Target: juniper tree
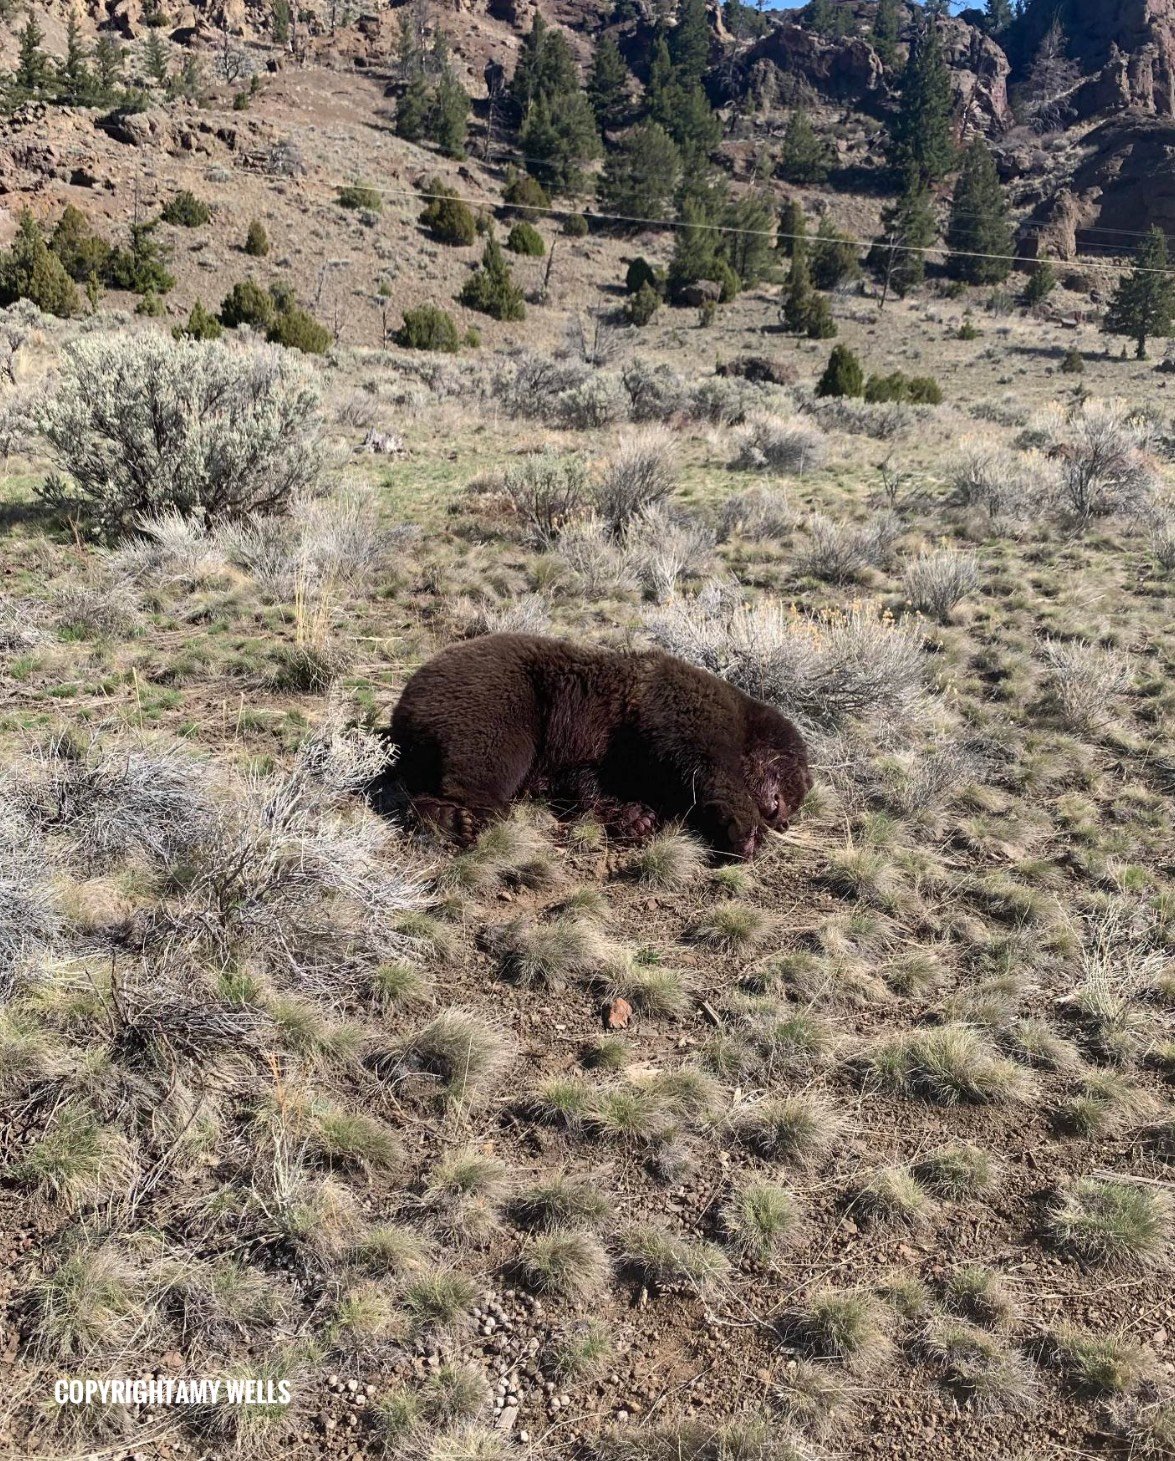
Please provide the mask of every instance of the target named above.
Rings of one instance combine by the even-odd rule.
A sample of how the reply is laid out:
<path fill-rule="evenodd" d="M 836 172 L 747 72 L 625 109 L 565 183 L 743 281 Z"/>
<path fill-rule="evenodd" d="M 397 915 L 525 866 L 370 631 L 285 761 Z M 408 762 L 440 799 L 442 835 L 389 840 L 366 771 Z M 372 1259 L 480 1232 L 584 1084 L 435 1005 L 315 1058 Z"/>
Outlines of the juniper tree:
<path fill-rule="evenodd" d="M 1175 284 L 1169 271 L 1167 241 L 1162 229 L 1153 225 L 1143 242 L 1131 272 L 1120 281 L 1108 309 L 1104 326 L 1105 332 L 1130 337 L 1136 342 L 1138 360 L 1146 359 L 1147 338 L 1170 333 L 1175 312 Z"/>
<path fill-rule="evenodd" d="M 480 266 L 467 280 L 458 297 L 461 304 L 502 321 L 519 321 L 525 318 L 525 304 L 522 290 L 515 283 L 501 247 L 492 235 L 487 240 Z"/>
<path fill-rule="evenodd" d="M 0 307 L 5 307 L 23 299 L 31 300 L 42 312 L 62 317 L 70 316 L 78 312 L 77 292 L 61 261 L 49 248 L 40 226 L 30 211 L 25 210 L 20 214 L 16 235 L 10 248 L 0 255 Z"/>
<path fill-rule="evenodd" d="M 813 280 L 820 289 L 833 289 L 846 282 L 859 276 L 860 270 L 857 245 L 853 239 L 836 228 L 829 217 L 824 217 L 821 222 L 811 250 L 810 264 Z"/>
<path fill-rule="evenodd" d="M 780 208 L 777 241 L 778 252 L 785 257 L 792 258 L 798 252 L 803 253 L 807 246 L 807 224 L 802 204 L 796 198 L 789 198 L 784 200 Z"/>
<path fill-rule="evenodd" d="M 949 74 L 943 57 L 938 28 L 933 19 L 927 18 L 915 34 L 902 78 L 899 110 L 892 127 L 889 152 L 890 168 L 905 187 L 911 184 L 932 185 L 947 175 L 955 166 L 956 156 L 952 126 L 952 94 Z"/>
<path fill-rule="evenodd" d="M 976 137 L 966 151 L 962 170 L 955 187 L 947 233 L 949 249 L 947 268 L 952 278 L 971 284 L 990 284 L 1004 281 L 1011 271 L 1013 242 L 1006 202 L 990 149 L 982 138 Z"/>

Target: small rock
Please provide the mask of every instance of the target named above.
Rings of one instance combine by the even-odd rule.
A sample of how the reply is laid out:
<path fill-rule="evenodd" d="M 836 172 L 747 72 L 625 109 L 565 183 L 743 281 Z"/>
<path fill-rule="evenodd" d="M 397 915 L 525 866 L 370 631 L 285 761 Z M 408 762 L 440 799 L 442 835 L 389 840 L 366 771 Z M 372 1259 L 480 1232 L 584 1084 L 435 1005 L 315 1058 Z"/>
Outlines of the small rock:
<path fill-rule="evenodd" d="M 605 1012 L 605 1024 L 608 1029 L 623 1029 L 628 1027 L 632 1014 L 632 1007 L 625 999 L 618 997 L 611 1001 Z"/>

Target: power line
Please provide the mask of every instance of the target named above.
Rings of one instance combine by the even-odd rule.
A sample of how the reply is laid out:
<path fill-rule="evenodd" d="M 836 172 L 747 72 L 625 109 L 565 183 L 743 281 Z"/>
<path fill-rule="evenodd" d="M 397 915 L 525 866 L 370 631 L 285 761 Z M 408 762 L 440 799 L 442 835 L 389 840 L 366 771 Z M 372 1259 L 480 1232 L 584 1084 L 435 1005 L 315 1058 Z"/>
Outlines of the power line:
<path fill-rule="evenodd" d="M 728 224 L 700 222 L 685 223 L 676 219 L 658 219 L 633 215 L 610 214 L 593 211 L 527 203 L 518 206 L 526 211 L 561 218 L 577 215 L 596 222 L 670 230 L 689 228 L 728 235 L 813 243 L 813 235 L 783 232 L 773 229 L 751 229 Z M 841 238 L 861 250 L 871 250 L 875 245 L 887 252 L 973 259 L 1029 266 L 1043 261 L 1025 255 L 954 249 L 944 244 L 920 245 L 906 244 L 881 236 L 866 240 L 845 233 Z M 474 209 L 486 207 L 484 201 L 451 191 L 439 192 L 409 188 L 384 188 L 388 196 L 401 196 L 428 201 L 436 199 L 455 199 Z M 1175 278 L 1175 267 L 1159 269 L 1134 263 L 1133 268 L 1138 272 Z M 1084 267 L 1107 270 L 1113 267 L 1108 261 L 1096 259 L 1084 262 Z"/>

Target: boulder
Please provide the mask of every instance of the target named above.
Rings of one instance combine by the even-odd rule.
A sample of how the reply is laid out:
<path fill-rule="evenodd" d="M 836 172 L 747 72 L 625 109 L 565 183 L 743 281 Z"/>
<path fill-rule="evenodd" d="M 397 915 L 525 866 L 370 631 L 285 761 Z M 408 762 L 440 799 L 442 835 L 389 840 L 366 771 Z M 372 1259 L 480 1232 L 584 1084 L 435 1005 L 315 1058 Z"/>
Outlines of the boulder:
<path fill-rule="evenodd" d="M 700 307 L 708 303 L 716 303 L 721 299 L 722 287 L 717 282 L 709 280 L 698 280 L 682 288 L 678 296 L 680 302 L 684 305 L 689 306 Z"/>
<path fill-rule="evenodd" d="M 167 115 L 161 108 L 151 108 L 141 111 L 119 108 L 99 119 L 98 124 L 112 139 L 130 146 L 169 148 L 173 140 L 171 124 Z"/>

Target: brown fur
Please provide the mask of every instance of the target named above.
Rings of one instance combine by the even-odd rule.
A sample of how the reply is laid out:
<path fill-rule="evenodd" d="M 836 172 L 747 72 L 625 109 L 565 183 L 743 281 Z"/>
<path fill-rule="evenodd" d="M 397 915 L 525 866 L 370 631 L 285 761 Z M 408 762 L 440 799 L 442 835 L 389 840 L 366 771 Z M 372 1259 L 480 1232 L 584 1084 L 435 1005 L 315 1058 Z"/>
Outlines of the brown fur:
<path fill-rule="evenodd" d="M 400 752 L 395 773 L 419 817 L 466 842 L 521 794 L 542 794 L 560 809 L 592 810 L 622 835 L 644 837 L 664 820 L 682 818 L 722 853 L 751 858 L 768 828 L 784 829 L 812 785 L 804 743 L 796 727 L 775 709 L 752 699 L 717 677 L 659 651 L 627 654 L 536 636 L 500 634 L 460 643 L 443 651 L 412 675 L 393 714 L 390 733 Z"/>

